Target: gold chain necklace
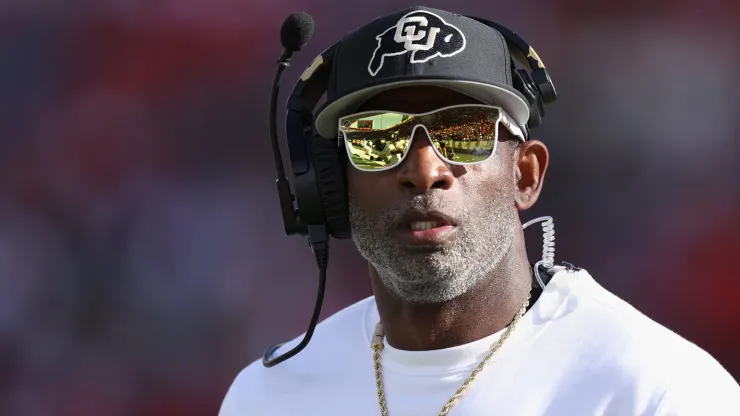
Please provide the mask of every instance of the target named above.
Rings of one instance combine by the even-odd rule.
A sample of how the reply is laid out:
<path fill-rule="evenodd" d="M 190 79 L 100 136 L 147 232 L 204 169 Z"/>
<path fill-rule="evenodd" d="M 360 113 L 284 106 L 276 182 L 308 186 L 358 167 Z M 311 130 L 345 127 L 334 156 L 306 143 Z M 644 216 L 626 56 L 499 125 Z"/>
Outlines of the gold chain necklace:
<path fill-rule="evenodd" d="M 452 396 L 440 411 L 439 416 L 447 416 L 452 407 L 463 394 L 472 382 L 503 344 L 509 337 L 514 328 L 525 313 L 529 305 L 530 296 L 529 293 L 524 303 L 515 316 L 511 323 L 496 343 L 495 342 L 487 354 L 461 386 Z M 380 355 L 384 347 L 383 341 L 385 334 L 381 323 L 377 323 L 372 343 L 375 376 L 378 400 L 382 416 L 388 416 L 388 412 L 386 400 L 383 389 L 383 384 L 381 372 Z"/>

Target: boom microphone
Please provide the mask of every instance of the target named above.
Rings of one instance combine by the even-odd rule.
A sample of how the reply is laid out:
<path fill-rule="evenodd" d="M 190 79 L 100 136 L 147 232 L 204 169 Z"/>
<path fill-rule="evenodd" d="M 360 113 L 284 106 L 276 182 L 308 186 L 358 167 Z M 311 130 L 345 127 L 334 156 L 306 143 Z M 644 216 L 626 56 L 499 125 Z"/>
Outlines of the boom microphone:
<path fill-rule="evenodd" d="M 272 367 L 296 355 L 306 347 L 311 339 L 318 322 L 323 303 L 326 280 L 326 271 L 328 264 L 328 237 L 323 226 L 310 226 L 301 222 L 294 203 L 295 199 L 286 176 L 278 141 L 276 124 L 277 104 L 281 77 L 284 71 L 289 65 L 289 60 L 293 53 L 307 44 L 313 34 L 314 24 L 311 16 L 303 12 L 298 12 L 290 15 L 283 23 L 280 34 L 283 50 L 277 61 L 278 67 L 274 76 L 270 101 L 269 129 L 275 164 L 278 176 L 276 183 L 282 215 L 287 235 L 299 234 L 308 235 L 309 242 L 314 252 L 319 270 L 319 285 L 313 313 L 307 330 L 302 340 L 293 348 L 277 357 L 273 358 L 272 354 L 284 344 L 276 344 L 267 349 L 262 358 L 264 367 Z"/>
<path fill-rule="evenodd" d="M 286 235 L 306 234 L 306 227 L 298 220 L 294 204 L 295 199 L 291 192 L 290 186 L 286 176 L 277 137 L 276 117 L 277 113 L 277 102 L 280 86 L 280 80 L 284 71 L 289 65 L 289 60 L 293 53 L 299 50 L 308 43 L 314 32 L 314 23 L 312 17 L 304 12 L 296 12 L 287 17 L 281 28 L 280 35 L 283 50 L 277 61 L 278 67 L 274 76 L 270 100 L 269 131 L 277 173 L 277 179 L 276 183 Z"/>

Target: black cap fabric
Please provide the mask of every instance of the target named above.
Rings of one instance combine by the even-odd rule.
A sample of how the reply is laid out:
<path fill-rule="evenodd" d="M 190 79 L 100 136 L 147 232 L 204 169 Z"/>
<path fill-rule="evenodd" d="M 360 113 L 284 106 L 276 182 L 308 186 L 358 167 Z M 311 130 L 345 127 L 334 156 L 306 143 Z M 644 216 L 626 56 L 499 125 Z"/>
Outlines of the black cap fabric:
<path fill-rule="evenodd" d="M 338 46 L 327 91 L 327 103 L 319 110 L 316 120 L 317 133 L 325 137 L 337 137 L 337 119 L 354 111 L 366 100 L 385 90 L 412 85 L 432 85 L 452 89 L 489 104 L 502 106 L 521 127 L 527 124 L 530 110 L 525 99 L 512 85 L 510 54 L 504 37 L 498 31 L 470 18 L 449 12 L 423 7 L 413 7 L 378 18 L 347 35 Z"/>

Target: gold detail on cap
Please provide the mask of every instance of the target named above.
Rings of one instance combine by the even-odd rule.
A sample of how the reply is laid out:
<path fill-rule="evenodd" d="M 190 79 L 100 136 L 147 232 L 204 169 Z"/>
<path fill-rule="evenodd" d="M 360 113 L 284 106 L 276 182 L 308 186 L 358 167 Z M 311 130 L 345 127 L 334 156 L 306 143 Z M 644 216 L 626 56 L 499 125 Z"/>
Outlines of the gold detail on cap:
<path fill-rule="evenodd" d="M 319 67 L 324 63 L 322 55 L 318 55 L 309 66 L 305 69 L 300 78 L 304 82 L 308 80 Z"/>
<path fill-rule="evenodd" d="M 534 49 L 530 46 L 529 51 L 527 56 L 532 58 L 536 60 L 539 68 L 543 68 L 545 67 L 542 61 Z"/>

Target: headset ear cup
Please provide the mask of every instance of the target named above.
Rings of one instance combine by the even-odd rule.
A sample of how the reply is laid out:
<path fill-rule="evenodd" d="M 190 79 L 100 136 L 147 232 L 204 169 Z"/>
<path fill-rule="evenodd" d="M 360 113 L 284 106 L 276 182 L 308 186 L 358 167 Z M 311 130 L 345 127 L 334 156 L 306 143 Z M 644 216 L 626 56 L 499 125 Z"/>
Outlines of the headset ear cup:
<path fill-rule="evenodd" d="M 313 135 L 314 160 L 317 184 L 324 212 L 329 233 L 336 239 L 346 239 L 351 237 L 351 233 L 349 221 L 347 191 L 345 172 L 340 151 L 335 142 L 318 135 Z"/>
<path fill-rule="evenodd" d="M 536 86 L 535 86 L 528 73 L 525 70 L 519 69 L 512 72 L 512 79 L 514 88 L 523 94 L 529 105 L 530 109 L 530 115 L 528 125 L 530 129 L 538 126 L 541 124 L 544 113 L 544 106 Z"/>

